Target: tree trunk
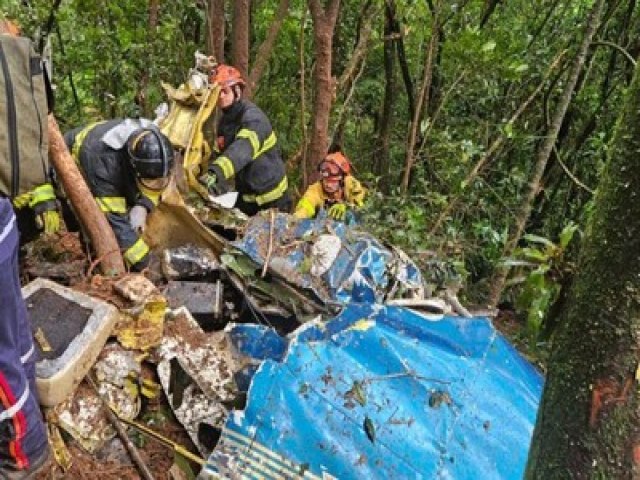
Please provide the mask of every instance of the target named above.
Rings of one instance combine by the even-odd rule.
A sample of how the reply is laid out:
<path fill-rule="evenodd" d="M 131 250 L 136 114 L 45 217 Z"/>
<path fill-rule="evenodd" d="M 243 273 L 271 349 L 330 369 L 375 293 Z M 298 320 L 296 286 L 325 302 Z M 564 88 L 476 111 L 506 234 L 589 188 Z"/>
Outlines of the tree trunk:
<path fill-rule="evenodd" d="M 76 112 L 79 116 L 82 114 L 81 110 L 81 106 L 79 98 L 73 77 L 73 69 L 69 67 L 71 62 L 67 62 L 67 57 L 65 51 L 64 43 L 59 26 L 56 22 L 55 28 L 61 55 L 63 59 L 67 65 L 67 75 L 74 100 L 74 104 L 76 108 Z"/>
<path fill-rule="evenodd" d="M 503 251 L 503 258 L 509 257 L 515 248 L 524 231 L 531 212 L 534 200 L 541 186 L 540 182 L 553 149 L 579 77 L 585 62 L 587 53 L 597 27 L 599 23 L 604 0 L 597 0 L 593 7 L 586 24 L 584 37 L 575 58 L 563 91 L 555 111 L 545 139 L 539 149 L 533 173 L 516 219 Z M 498 304 L 508 273 L 508 267 L 499 267 L 491 283 L 491 289 L 489 300 L 490 306 L 494 307 Z"/>
<path fill-rule="evenodd" d="M 260 79 L 265 69 L 274 47 L 276 39 L 289 10 L 289 0 L 280 0 L 276 13 L 272 21 L 264 41 L 262 43 L 258 49 L 249 77 L 248 88 L 246 93 L 249 98 L 251 98 Z"/>
<path fill-rule="evenodd" d="M 635 68 L 635 75 L 610 148 L 608 160 L 596 197 L 595 206 L 583 244 L 577 274 L 560 330 L 555 340 L 542 402 L 540 407 L 526 474 L 527 479 L 580 478 L 637 478 L 640 473 L 640 394 L 637 384 L 638 360 L 640 353 L 640 255 L 640 205 L 637 195 L 640 190 L 640 163 L 636 160 L 640 145 L 640 68 Z"/>
<path fill-rule="evenodd" d="M 390 140 L 393 110 L 395 98 L 395 87 L 394 56 L 395 40 L 390 38 L 394 33 L 395 1 L 387 1 L 385 8 L 385 18 L 384 33 L 385 37 L 384 48 L 385 90 L 379 128 L 379 134 L 378 138 L 380 151 L 375 160 L 375 172 L 380 178 L 380 185 L 383 192 L 388 192 L 390 184 L 389 178 L 390 146 Z"/>
<path fill-rule="evenodd" d="M 148 20 L 147 41 L 146 48 L 150 57 L 154 54 L 153 50 L 159 18 L 159 0 L 149 0 L 148 5 Z M 139 107 L 144 117 L 148 117 L 151 113 L 147 101 L 147 90 L 150 78 L 148 69 L 144 69 L 141 73 L 140 79 L 138 83 L 138 88 L 135 97 L 135 102 Z"/>
<path fill-rule="evenodd" d="M 305 28 L 307 17 L 307 8 L 305 8 L 300 21 L 300 27 L 298 53 L 299 57 L 300 83 L 300 114 L 301 132 L 302 138 L 300 151 L 303 187 L 306 187 L 310 182 L 309 167 L 307 159 L 308 155 L 307 148 L 308 137 L 307 133 L 306 80 L 305 47 Z"/>
<path fill-rule="evenodd" d="M 125 272 L 124 264 L 116 238 L 105 216 L 99 208 L 75 162 L 69 153 L 56 121 L 53 115 L 49 115 L 48 120 L 49 146 L 49 157 L 79 220 L 87 233 L 96 252 L 97 258 L 101 260 L 101 269 L 103 273 L 113 275 L 121 274 Z"/>
<path fill-rule="evenodd" d="M 313 114 L 312 127 L 312 135 L 307 156 L 311 172 L 314 172 L 326 154 L 328 147 L 328 133 L 330 112 L 335 92 L 335 85 L 332 76 L 332 39 L 341 0 L 329 0 L 325 7 L 320 0 L 308 0 L 313 22 L 314 50 L 316 63 L 314 74 Z M 314 181 L 316 174 L 312 173 L 310 181 Z"/>
<path fill-rule="evenodd" d="M 241 73 L 244 79 L 248 79 L 249 61 L 250 8 L 250 0 L 235 0 L 233 3 L 233 15 L 231 55 L 232 59 L 232 63 Z"/>
<path fill-rule="evenodd" d="M 50 10 L 49 15 L 42 29 L 38 44 L 38 53 L 43 54 L 44 50 L 47 39 L 51 32 L 56 21 L 56 14 L 61 4 L 61 0 L 54 0 L 53 4 Z"/>
<path fill-rule="evenodd" d="M 418 130 L 421 122 L 422 110 L 428 111 L 428 103 L 430 96 L 430 91 L 433 69 L 433 63 L 436 56 L 436 51 L 439 41 L 440 24 L 439 26 L 440 7 L 438 6 L 434 12 L 432 26 L 432 31 L 425 62 L 421 87 L 418 97 L 418 102 L 415 109 L 413 117 L 407 146 L 405 166 L 401 186 L 401 194 L 407 194 L 408 190 L 411 172 L 415 161 L 414 154 L 414 150 L 416 143 Z"/>
<path fill-rule="evenodd" d="M 397 32 L 398 38 L 396 42 L 398 59 L 401 70 L 407 96 L 408 110 L 408 116 L 410 120 L 414 118 L 415 106 L 414 89 L 406 55 L 401 25 L 394 17 L 394 31 Z"/>
<path fill-rule="evenodd" d="M 208 0 L 207 19 L 208 29 L 206 37 L 207 39 L 207 50 L 208 54 L 213 55 L 219 63 L 224 63 L 224 49 L 225 27 L 225 0 Z"/>

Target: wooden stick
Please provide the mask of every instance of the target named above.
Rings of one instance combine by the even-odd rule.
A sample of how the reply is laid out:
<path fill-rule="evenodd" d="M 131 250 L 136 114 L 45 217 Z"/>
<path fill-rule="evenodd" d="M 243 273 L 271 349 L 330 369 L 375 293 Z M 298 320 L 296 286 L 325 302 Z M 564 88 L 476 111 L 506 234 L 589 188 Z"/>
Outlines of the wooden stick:
<path fill-rule="evenodd" d="M 273 247 L 273 240 L 275 217 L 275 213 L 274 209 L 270 209 L 270 222 L 269 239 L 269 243 L 267 252 L 261 275 L 262 278 L 264 278 L 268 269 L 269 264 L 272 253 Z"/>
<path fill-rule="evenodd" d="M 206 461 L 202 458 L 194 454 L 181 445 L 169 439 L 149 428 L 137 422 L 129 420 L 124 418 L 120 418 L 121 421 L 126 424 L 133 427 L 139 431 L 158 441 L 164 445 L 172 448 L 175 452 L 192 461 L 201 465 L 205 465 Z"/>
<path fill-rule="evenodd" d="M 101 270 L 108 275 L 118 275 L 125 272 L 124 264 L 115 235 L 105 216 L 99 208 L 75 162 L 68 150 L 54 116 L 51 113 L 48 117 L 49 149 L 49 156 L 71 204 L 80 222 L 87 233 L 96 252 L 97 257 L 101 259 Z"/>

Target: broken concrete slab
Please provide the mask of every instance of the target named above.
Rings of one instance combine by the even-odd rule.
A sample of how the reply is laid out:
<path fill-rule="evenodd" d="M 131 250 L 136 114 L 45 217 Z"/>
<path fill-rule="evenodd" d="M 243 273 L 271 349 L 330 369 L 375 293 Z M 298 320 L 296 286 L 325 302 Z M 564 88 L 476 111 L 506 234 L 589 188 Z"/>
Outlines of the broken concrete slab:
<path fill-rule="evenodd" d="M 44 352 L 40 341 L 33 342 L 43 358 L 36 364 L 37 385 L 41 404 L 45 406 L 55 406 L 71 394 L 87 373 L 98 356 L 119 317 L 119 312 L 114 306 L 70 289 L 45 279 L 36 279 L 21 290 L 30 314 L 34 332 L 39 331 L 52 349 L 48 352 Z"/>

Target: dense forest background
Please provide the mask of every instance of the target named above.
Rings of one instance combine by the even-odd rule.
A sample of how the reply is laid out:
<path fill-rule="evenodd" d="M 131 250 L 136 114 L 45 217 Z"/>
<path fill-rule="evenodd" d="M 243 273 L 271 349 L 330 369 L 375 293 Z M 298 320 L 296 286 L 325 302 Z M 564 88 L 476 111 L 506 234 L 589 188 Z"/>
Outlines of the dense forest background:
<path fill-rule="evenodd" d="M 95 0 L 9 1 L 2 13 L 17 20 L 40 49 L 51 53 L 56 96 L 55 113 L 63 130 L 98 118 L 138 115 L 153 116 L 154 108 L 164 100 L 161 81 L 177 85 L 184 81 L 197 51 L 216 55 L 218 60 L 239 65 L 250 80 L 253 100 L 271 117 L 297 194 L 312 177 L 319 153 L 332 142 L 340 143 L 371 191 L 362 226 L 402 248 L 423 267 L 434 286 L 457 288 L 468 305 L 512 305 L 518 313 L 518 336 L 533 353 L 555 328 L 554 309 L 560 309 L 574 272 L 573 266 L 616 120 L 640 50 L 639 17 L 635 0 L 609 1 L 596 13 L 590 1 L 558 2 L 554 0 L 364 1 L 280 0 L 133 2 Z"/>

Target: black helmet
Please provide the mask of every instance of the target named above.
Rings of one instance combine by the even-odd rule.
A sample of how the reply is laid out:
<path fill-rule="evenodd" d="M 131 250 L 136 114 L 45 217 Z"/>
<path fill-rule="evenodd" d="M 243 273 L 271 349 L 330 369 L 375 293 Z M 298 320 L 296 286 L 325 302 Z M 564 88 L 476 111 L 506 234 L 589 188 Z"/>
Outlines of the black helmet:
<path fill-rule="evenodd" d="M 134 131 L 129 137 L 127 143 L 127 148 L 131 163 L 138 177 L 143 178 L 161 178 L 168 175 L 173 165 L 173 148 L 169 139 L 157 129 L 153 128 L 145 128 Z"/>

